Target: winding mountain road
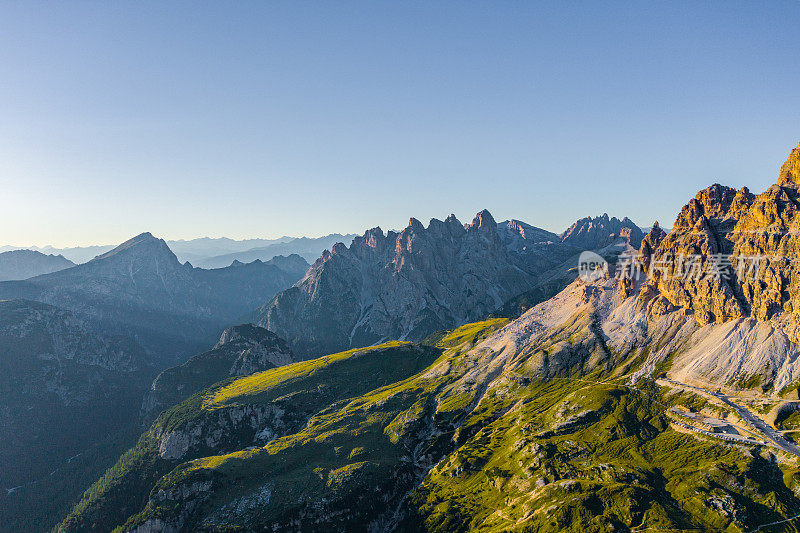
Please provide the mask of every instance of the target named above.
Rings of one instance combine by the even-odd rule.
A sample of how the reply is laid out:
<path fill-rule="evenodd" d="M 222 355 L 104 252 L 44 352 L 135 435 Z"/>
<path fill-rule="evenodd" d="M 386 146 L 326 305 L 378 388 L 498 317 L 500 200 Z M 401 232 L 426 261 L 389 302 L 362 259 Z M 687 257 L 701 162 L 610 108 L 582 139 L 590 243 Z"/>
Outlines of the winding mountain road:
<path fill-rule="evenodd" d="M 760 432 L 762 436 L 772 443 L 778 448 L 788 453 L 800 456 L 800 447 L 789 441 L 782 435 L 759 417 L 745 407 L 738 404 L 729 399 L 726 395 L 720 392 L 714 392 L 698 387 L 679 382 L 669 379 L 663 378 L 662 380 L 678 386 L 695 390 L 711 396 L 726 404 L 735 410 L 742 420 L 746 421 Z"/>

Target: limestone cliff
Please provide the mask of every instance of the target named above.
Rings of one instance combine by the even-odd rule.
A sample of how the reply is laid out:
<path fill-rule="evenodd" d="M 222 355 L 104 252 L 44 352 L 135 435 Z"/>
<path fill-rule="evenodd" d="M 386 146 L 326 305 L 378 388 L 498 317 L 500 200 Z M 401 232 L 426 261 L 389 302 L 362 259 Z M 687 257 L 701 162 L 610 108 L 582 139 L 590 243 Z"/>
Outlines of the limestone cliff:
<path fill-rule="evenodd" d="M 750 316 L 761 321 L 775 321 L 794 340 L 800 339 L 800 270 L 797 266 L 800 255 L 800 241 L 797 234 L 800 229 L 800 145 L 792 151 L 780 170 L 778 182 L 759 195 L 754 195 L 745 187 L 738 191 L 718 184 L 701 191 L 681 210 L 672 229 L 654 249 L 650 243 L 642 248 L 649 274 L 649 284 L 672 304 L 692 312 L 700 325 Z"/>

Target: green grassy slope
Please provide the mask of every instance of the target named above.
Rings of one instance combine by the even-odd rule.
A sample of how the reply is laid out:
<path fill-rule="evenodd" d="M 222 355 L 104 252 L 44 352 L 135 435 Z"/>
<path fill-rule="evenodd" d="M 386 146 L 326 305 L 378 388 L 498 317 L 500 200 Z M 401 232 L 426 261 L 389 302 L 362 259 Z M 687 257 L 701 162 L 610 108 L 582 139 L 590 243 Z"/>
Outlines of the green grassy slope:
<path fill-rule="evenodd" d="M 56 529 L 66 531 L 108 531 L 142 508 L 154 484 L 174 467 L 187 460 L 208 455 L 213 451 L 241 449 L 250 446 L 261 426 L 248 425 L 248 417 L 253 415 L 253 406 L 264 403 L 280 415 L 271 421 L 276 433 L 298 431 L 311 415 L 342 399 L 356 397 L 380 386 L 401 380 L 423 369 L 436 359 L 441 351 L 431 347 L 420 347 L 405 343 L 394 342 L 375 347 L 355 350 L 281 367 L 238 379 L 225 381 L 195 395 L 161 415 L 149 430 L 142 435 L 137 445 L 122 456 L 118 462 L 84 493 L 83 497 L 70 514 Z M 179 457 L 162 457 L 159 448 L 165 436 L 178 433 L 189 427 L 201 432 L 208 425 L 212 432 L 221 420 L 229 422 L 238 419 L 239 423 L 227 425 L 223 440 L 210 447 L 205 440 Z"/>
<path fill-rule="evenodd" d="M 476 343 L 508 322 L 502 319 L 473 324 L 425 340 L 436 349 L 396 343 L 376 349 L 346 352 L 217 385 L 165 413 L 132 452 L 90 490 L 63 526 L 79 530 L 97 516 L 125 531 L 141 526 L 167 526 L 181 530 L 214 531 L 254 530 L 353 531 L 396 529 L 404 531 L 593 531 L 656 529 L 744 531 L 800 513 L 797 466 L 784 461 L 776 462 L 767 450 L 733 446 L 672 430 L 664 413 L 667 401 L 652 383 L 632 388 L 616 377 L 616 363 L 630 359 L 634 354 L 610 354 L 590 329 L 591 317 L 574 315 L 560 331 L 552 332 L 501 365 Z M 254 443 L 252 431 L 240 426 L 213 446 L 198 445 L 174 460 L 160 459 L 157 452 L 171 432 L 192 429 L 199 420 L 214 428 L 225 428 L 226 412 L 279 408 L 281 424 L 273 417 L 259 420 L 274 430 L 267 439 Z M 137 496 L 136 506 L 107 519 L 115 504 L 115 489 Z M 145 481 L 140 474 L 149 467 L 151 475 Z"/>
<path fill-rule="evenodd" d="M 403 529 L 434 531 L 617 531 L 649 528 L 659 530 L 742 531 L 800 513 L 800 501 L 794 494 L 798 477 L 795 468 L 779 468 L 766 451 L 750 451 L 670 430 L 662 408 L 652 397 L 619 385 L 567 380 L 556 381 L 520 388 L 463 427 L 462 432 L 473 434 L 437 465 L 409 498 Z M 498 411 L 505 414 L 492 421 Z"/>

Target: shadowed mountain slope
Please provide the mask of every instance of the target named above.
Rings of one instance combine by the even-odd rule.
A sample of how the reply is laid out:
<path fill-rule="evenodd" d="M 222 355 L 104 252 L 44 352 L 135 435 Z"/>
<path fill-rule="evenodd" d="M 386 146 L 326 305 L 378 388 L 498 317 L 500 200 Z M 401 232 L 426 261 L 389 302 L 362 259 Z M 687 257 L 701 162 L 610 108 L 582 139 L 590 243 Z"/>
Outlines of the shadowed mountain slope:
<path fill-rule="evenodd" d="M 26 250 L 15 250 L 6 252 L 0 253 L 0 281 L 19 280 L 27 279 L 32 277 L 65 269 L 74 266 L 74 263 L 59 255 L 46 255 L 36 251 Z"/>
<path fill-rule="evenodd" d="M 41 530 L 43 517 L 55 518 L 79 494 L 89 480 L 97 476 L 125 447 L 130 446 L 131 430 L 135 428 L 142 395 L 155 374 L 152 362 L 143 349 L 130 339 L 103 335 L 71 312 L 38 302 L 12 300 L 0 302 L 0 466 L 0 514 L 3 518 L 0 530 Z"/>
<path fill-rule="evenodd" d="M 183 364 L 163 371 L 155 380 L 144 401 L 142 412 L 145 419 L 150 423 L 164 409 L 179 403 L 193 394 L 215 383 L 229 378 L 247 375 L 294 362 L 294 357 L 286 342 L 270 331 L 250 324 L 244 324 L 226 329 L 215 346 L 211 350 L 192 357 Z"/>
<path fill-rule="evenodd" d="M 296 274 L 291 274 L 274 265 L 258 262 L 211 270 L 200 269 L 180 263 L 164 241 L 144 233 L 82 265 L 23 281 L 0 283 L 0 298 L 24 298 L 48 303 L 80 313 L 106 331 L 137 337 L 145 347 L 158 355 L 158 361 L 174 362 L 211 344 L 221 330 L 296 281 Z"/>

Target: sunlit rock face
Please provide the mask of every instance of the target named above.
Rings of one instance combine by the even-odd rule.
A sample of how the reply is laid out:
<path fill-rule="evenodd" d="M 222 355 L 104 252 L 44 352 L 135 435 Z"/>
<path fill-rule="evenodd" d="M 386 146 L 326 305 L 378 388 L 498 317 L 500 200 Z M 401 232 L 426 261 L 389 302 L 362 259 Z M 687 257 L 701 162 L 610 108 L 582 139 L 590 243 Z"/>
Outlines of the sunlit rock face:
<path fill-rule="evenodd" d="M 601 248 L 609 244 L 616 237 L 628 237 L 633 247 L 638 248 L 644 236 L 640 228 L 626 217 L 620 220 L 615 217 L 609 217 L 606 213 L 601 216 L 593 218 L 589 217 L 578 220 L 561 235 L 562 242 L 587 250 Z"/>
<path fill-rule="evenodd" d="M 792 150 L 780 171 L 778 181 L 761 194 L 753 195 L 746 187 L 739 190 L 717 184 L 701 191 L 681 210 L 669 235 L 645 240 L 641 250 L 649 271 L 649 283 L 673 305 L 690 310 L 701 325 L 748 317 L 763 321 L 772 320 L 779 324 L 792 340 L 800 339 L 800 274 L 798 267 L 800 252 L 798 207 L 800 200 L 800 150 L 800 146 Z"/>

